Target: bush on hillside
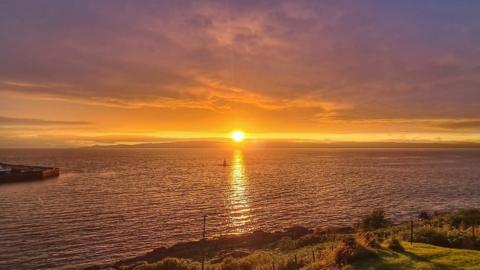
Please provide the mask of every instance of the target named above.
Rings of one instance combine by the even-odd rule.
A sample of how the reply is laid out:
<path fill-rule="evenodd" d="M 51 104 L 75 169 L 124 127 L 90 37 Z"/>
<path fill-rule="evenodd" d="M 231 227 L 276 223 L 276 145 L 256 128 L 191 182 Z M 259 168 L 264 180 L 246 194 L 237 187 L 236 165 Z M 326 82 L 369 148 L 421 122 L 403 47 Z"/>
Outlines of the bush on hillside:
<path fill-rule="evenodd" d="M 292 258 L 291 258 L 286 261 L 278 265 L 278 270 L 297 270 L 305 266 L 304 262 L 301 260 L 297 260 L 297 262 Z"/>
<path fill-rule="evenodd" d="M 418 216 L 419 219 L 422 220 L 428 220 L 432 219 L 432 216 L 426 211 L 421 211 Z"/>
<path fill-rule="evenodd" d="M 453 229 L 448 231 L 447 234 L 447 238 L 450 244 L 450 248 L 451 247 L 461 248 L 463 246 L 465 237 L 464 233 L 457 229 L 453 228 Z"/>
<path fill-rule="evenodd" d="M 327 235 L 323 234 L 312 233 L 304 236 L 296 240 L 296 248 L 299 248 L 316 244 L 324 242 L 328 240 Z"/>
<path fill-rule="evenodd" d="M 275 247 L 281 250 L 282 251 L 287 251 L 296 249 L 296 241 L 291 239 L 290 237 L 283 237 L 275 243 Z"/>
<path fill-rule="evenodd" d="M 372 252 L 363 246 L 358 243 L 355 238 L 351 237 L 345 239 L 333 250 L 327 255 L 326 260 L 328 264 L 342 265 L 346 265 L 358 260 L 372 256 L 373 254 Z"/>
<path fill-rule="evenodd" d="M 221 266 L 221 270 L 251 270 L 255 267 L 253 265 L 250 261 L 247 260 L 237 259 L 227 258 Z"/>
<path fill-rule="evenodd" d="M 387 245 L 388 249 L 398 252 L 404 252 L 405 250 L 403 246 L 401 245 L 400 241 L 395 238 L 389 240 L 388 241 Z"/>
<path fill-rule="evenodd" d="M 196 270 L 200 267 L 194 263 L 190 261 L 184 259 L 170 258 L 166 258 L 156 263 L 140 265 L 134 268 L 134 270 Z"/>
<path fill-rule="evenodd" d="M 361 245 L 371 248 L 379 248 L 380 246 L 379 241 L 378 243 L 377 237 L 374 233 L 370 232 L 366 232 L 366 233 L 359 234 L 356 236 L 357 240 Z"/>
<path fill-rule="evenodd" d="M 439 246 L 448 247 L 450 246 L 450 242 L 449 242 L 446 234 L 442 231 L 429 227 L 424 227 L 415 231 L 414 236 L 414 242 L 417 242 L 430 244 Z"/>
<path fill-rule="evenodd" d="M 462 210 L 457 213 L 451 215 L 449 220 L 451 225 L 457 228 L 461 228 L 462 223 L 464 227 L 468 227 L 480 225 L 480 209 L 464 209 L 466 210 Z"/>
<path fill-rule="evenodd" d="M 383 210 L 379 209 L 380 210 L 375 210 L 370 214 L 366 216 L 361 220 L 359 224 L 359 228 L 363 230 L 374 230 L 387 227 L 387 226 L 391 224 L 391 222 L 385 217 L 385 213 Z"/>
<path fill-rule="evenodd" d="M 302 268 L 302 270 L 324 270 L 329 268 L 325 268 L 325 266 L 322 262 L 316 261 L 318 262 L 311 263 Z M 271 270 L 271 267 L 270 269 L 267 270 Z"/>

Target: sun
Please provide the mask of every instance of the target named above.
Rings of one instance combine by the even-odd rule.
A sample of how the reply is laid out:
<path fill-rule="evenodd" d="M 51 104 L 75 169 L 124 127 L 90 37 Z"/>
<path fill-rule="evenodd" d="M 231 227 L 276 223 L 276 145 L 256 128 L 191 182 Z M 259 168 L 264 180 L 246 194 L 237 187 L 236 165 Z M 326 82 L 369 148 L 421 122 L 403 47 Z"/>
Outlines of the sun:
<path fill-rule="evenodd" d="M 244 141 L 245 137 L 245 133 L 242 131 L 237 130 L 237 131 L 232 132 L 231 137 L 235 142 L 240 142 Z"/>

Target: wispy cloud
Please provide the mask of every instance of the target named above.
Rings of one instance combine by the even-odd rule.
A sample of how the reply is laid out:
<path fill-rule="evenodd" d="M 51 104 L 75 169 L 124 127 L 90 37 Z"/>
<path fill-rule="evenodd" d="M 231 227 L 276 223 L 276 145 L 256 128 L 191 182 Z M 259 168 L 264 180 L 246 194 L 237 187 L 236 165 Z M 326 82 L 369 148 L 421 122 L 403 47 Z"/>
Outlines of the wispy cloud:
<path fill-rule="evenodd" d="M 44 125 L 51 126 L 58 126 L 83 125 L 87 125 L 91 123 L 84 121 L 64 121 L 52 120 L 38 119 L 24 118 L 20 118 L 8 117 L 0 116 L 0 125 L 7 126 L 46 126 Z"/>
<path fill-rule="evenodd" d="M 438 126 L 444 128 L 453 130 L 476 129 L 480 129 L 480 120 L 464 120 L 462 121 L 449 121 L 438 124 Z"/>
<path fill-rule="evenodd" d="M 480 119 L 480 55 L 477 48 L 480 43 L 480 19 L 477 13 L 480 3 L 468 0 L 457 3 L 426 1 L 400 1 L 395 3 L 371 0 L 359 1 L 179 1 L 127 2 L 106 0 L 80 2 L 74 5 L 60 1 L 25 2 L 21 1 L 2 1 L 0 11 L 0 96 L 17 98 L 20 104 L 4 104 L 0 98 L 0 115 L 19 115 L 37 119 L 9 120 L 9 125 L 82 125 L 50 120 L 60 113 L 53 108 L 44 108 L 40 103 L 64 104 L 61 109 L 76 108 L 71 114 L 93 124 L 100 118 L 105 132 L 130 126 L 153 130 L 170 131 L 191 129 L 217 131 L 236 124 L 267 132 L 351 132 L 366 131 L 387 132 L 400 129 L 404 132 L 428 132 L 440 128 L 451 132 L 477 129 L 476 119 Z"/>

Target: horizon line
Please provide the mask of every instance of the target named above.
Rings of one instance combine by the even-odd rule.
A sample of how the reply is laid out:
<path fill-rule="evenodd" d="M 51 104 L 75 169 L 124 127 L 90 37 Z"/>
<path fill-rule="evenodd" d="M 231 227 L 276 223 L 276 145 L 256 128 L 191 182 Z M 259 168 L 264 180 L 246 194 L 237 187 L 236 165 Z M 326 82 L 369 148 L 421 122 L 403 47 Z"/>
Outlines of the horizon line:
<path fill-rule="evenodd" d="M 386 148 L 456 148 L 462 148 L 466 149 L 471 148 L 480 148 L 480 142 L 450 141 L 437 142 L 433 141 L 339 141 L 294 140 L 275 139 L 265 140 L 246 140 L 240 143 L 233 142 L 227 139 L 207 140 L 203 139 L 193 140 L 186 140 L 180 139 L 180 140 L 156 142 L 132 142 L 102 143 L 89 145 L 77 146 L 62 145 L 54 146 L 33 146 L 17 147 L 19 146 L 10 147 L 0 146 L 0 150 L 8 150 L 21 149 L 25 150 L 32 149 L 65 149 L 118 148 L 177 148 L 206 148 L 233 147 L 256 148 Z"/>

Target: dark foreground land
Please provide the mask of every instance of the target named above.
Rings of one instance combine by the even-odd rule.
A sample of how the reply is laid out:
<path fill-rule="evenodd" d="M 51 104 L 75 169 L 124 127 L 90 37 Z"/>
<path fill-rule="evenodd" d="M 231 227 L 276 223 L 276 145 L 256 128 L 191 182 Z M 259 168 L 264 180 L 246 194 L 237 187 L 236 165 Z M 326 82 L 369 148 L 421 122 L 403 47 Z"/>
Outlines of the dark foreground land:
<path fill-rule="evenodd" d="M 177 244 L 168 248 L 158 248 L 145 255 L 104 266 L 94 266 L 86 269 L 165 270 L 191 270 L 202 269 L 202 260 L 204 269 L 233 270 L 291 270 L 302 269 L 309 270 L 332 269 L 474 269 L 480 269 L 480 238 L 477 233 L 477 227 L 480 222 L 480 209 L 469 209 L 453 213 L 443 214 L 420 213 L 413 223 L 392 225 L 381 210 L 374 211 L 352 227 L 321 229 L 313 230 L 301 227 L 293 227 L 283 231 L 273 232 L 258 231 L 246 234 Z"/>

